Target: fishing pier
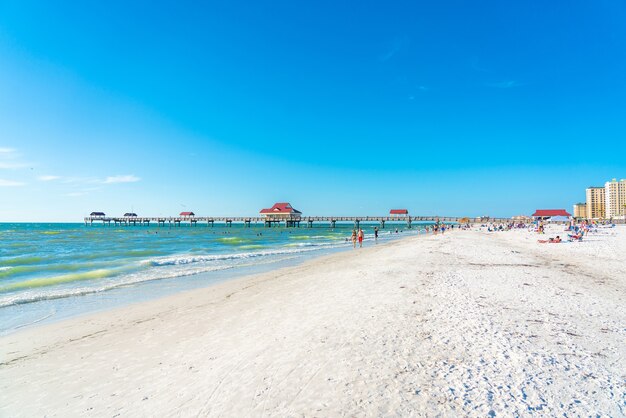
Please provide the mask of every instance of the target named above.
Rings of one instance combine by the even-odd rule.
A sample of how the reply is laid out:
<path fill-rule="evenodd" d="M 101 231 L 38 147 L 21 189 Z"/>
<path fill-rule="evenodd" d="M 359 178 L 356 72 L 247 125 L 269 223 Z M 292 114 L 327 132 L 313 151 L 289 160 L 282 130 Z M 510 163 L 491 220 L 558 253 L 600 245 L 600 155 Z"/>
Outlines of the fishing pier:
<path fill-rule="evenodd" d="M 298 227 L 302 224 L 309 228 L 319 225 L 327 224 L 330 228 L 335 228 L 338 223 L 352 223 L 355 228 L 359 228 L 361 223 L 377 223 L 381 229 L 385 228 L 386 223 L 405 224 L 407 228 L 411 228 L 412 224 L 416 222 L 429 222 L 433 223 L 446 222 L 466 223 L 471 222 L 507 222 L 511 219 L 481 217 L 472 219 L 468 218 L 437 216 L 410 216 L 407 209 L 391 209 L 388 216 L 302 216 L 302 212 L 294 208 L 289 202 L 276 203 L 270 208 L 261 209 L 258 217 L 216 217 L 196 216 L 195 212 L 187 211 L 182 212 L 176 217 L 139 217 L 135 212 L 129 212 L 120 217 L 107 217 L 104 212 L 93 212 L 83 220 L 87 226 L 98 222 L 105 225 L 132 226 L 148 226 L 152 224 L 159 226 L 179 227 L 183 225 L 195 226 L 199 224 L 213 227 L 216 223 L 231 227 L 233 223 L 243 224 L 245 228 L 260 224 L 269 227 L 279 226 L 283 225 L 288 228 L 293 227 Z"/>
<path fill-rule="evenodd" d="M 202 216 L 152 217 L 125 216 L 121 217 L 89 216 L 84 218 L 85 225 L 99 224 L 121 226 L 148 226 L 152 225 L 174 227 L 203 225 L 212 227 L 217 223 L 231 228 L 233 223 L 242 224 L 247 228 L 253 225 L 262 225 L 266 227 L 275 227 L 279 226 L 290 227 L 301 227 L 301 224 L 309 228 L 325 225 L 331 228 L 335 228 L 337 223 L 352 224 L 358 229 L 361 223 L 371 224 L 376 222 L 383 230 L 387 223 L 405 225 L 410 229 L 413 223 L 424 222 L 442 222 L 446 223 L 466 221 L 469 218 L 437 216 L 406 216 L 402 217 L 392 216 L 320 216 L 272 218 L 268 217 L 206 217 Z M 511 222 L 509 218 L 471 218 L 469 222 Z"/>

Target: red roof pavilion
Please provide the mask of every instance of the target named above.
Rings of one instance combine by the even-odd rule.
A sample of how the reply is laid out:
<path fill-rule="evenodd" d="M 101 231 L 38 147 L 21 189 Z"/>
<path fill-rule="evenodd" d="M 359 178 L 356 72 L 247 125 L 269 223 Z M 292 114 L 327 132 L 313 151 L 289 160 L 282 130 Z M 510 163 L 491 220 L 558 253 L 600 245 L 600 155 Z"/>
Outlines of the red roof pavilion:
<path fill-rule="evenodd" d="M 192 212 L 181 212 L 179 216 L 184 217 L 189 217 L 194 216 L 196 215 Z"/>
<path fill-rule="evenodd" d="M 538 209 L 534 212 L 532 216 L 535 217 L 549 217 L 558 216 L 571 217 L 571 214 L 566 211 L 563 209 Z"/>
<path fill-rule="evenodd" d="M 270 208 L 263 209 L 259 212 L 262 214 L 301 214 L 301 212 L 295 209 L 289 203 L 283 202 L 285 203 L 276 203 Z"/>
<path fill-rule="evenodd" d="M 406 209 L 392 209 L 391 211 L 390 209 L 390 214 L 393 215 L 408 215 L 408 210 Z"/>

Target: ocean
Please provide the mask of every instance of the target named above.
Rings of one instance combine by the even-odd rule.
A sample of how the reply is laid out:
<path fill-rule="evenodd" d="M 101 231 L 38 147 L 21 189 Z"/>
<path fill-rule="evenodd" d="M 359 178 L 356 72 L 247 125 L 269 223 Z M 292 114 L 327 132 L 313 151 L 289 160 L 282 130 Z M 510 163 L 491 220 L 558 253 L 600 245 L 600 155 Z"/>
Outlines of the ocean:
<path fill-rule="evenodd" d="M 0 223 L 0 336 L 36 323 L 48 322 L 210 285 L 242 275 L 261 272 L 298 263 L 310 258 L 353 247 L 348 241 L 353 224 L 338 224 L 334 229 L 321 225 L 311 228 L 296 228 L 232 225 L 163 227 L 149 226 L 116 226 L 73 224 L 34 223 Z M 414 224 L 413 229 L 407 230 L 405 223 L 388 223 L 380 233 L 379 243 L 417 232 L 427 224 Z M 364 246 L 374 245 L 373 231 L 376 224 L 361 224 L 366 234 Z"/>

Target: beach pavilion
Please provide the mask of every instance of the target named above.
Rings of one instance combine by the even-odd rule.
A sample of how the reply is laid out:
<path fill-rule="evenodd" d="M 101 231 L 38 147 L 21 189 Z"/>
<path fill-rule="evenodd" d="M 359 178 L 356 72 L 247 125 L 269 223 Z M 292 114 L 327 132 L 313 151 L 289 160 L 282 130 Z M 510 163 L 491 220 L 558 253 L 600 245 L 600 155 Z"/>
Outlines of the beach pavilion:
<path fill-rule="evenodd" d="M 299 221 L 301 217 L 302 212 L 292 207 L 290 203 L 283 202 L 285 203 L 276 203 L 270 208 L 265 208 L 260 211 L 260 215 L 267 220 L 273 221 L 292 220 Z"/>
<path fill-rule="evenodd" d="M 533 219 L 538 220 L 557 222 L 566 221 L 570 220 L 571 216 L 572 215 L 563 209 L 537 209 L 532 215 Z"/>
<path fill-rule="evenodd" d="M 390 212 L 389 211 L 391 217 L 395 217 L 402 218 L 407 217 L 409 213 L 407 209 L 391 209 Z"/>
<path fill-rule="evenodd" d="M 195 216 L 195 213 L 193 212 L 187 211 L 185 212 L 181 212 L 179 215 L 179 216 L 184 218 L 193 217 Z"/>

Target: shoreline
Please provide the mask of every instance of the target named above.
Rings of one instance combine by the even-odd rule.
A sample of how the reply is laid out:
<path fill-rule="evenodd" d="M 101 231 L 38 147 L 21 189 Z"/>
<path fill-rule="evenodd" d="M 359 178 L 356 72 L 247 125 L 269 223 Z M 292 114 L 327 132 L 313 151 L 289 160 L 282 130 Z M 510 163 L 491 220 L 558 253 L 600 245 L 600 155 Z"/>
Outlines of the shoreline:
<path fill-rule="evenodd" d="M 0 338 L 0 412 L 18 416 L 49 414 L 70 415 L 160 414 L 249 416 L 322 415 L 456 415 L 525 414 L 529 412 L 618 415 L 624 412 L 620 401 L 625 396 L 623 367 L 626 313 L 623 303 L 626 267 L 619 258 L 626 246 L 626 229 L 618 227 L 613 236 L 593 236 L 581 243 L 537 245 L 537 236 L 521 230 L 505 232 L 454 231 L 445 235 L 408 237 L 378 246 L 319 257 L 296 266 L 232 280 L 216 286 L 20 331 Z"/>
<path fill-rule="evenodd" d="M 276 275 L 285 275 L 297 273 L 300 268 L 307 268 L 309 264 L 315 265 L 328 260 L 332 261 L 334 256 L 339 256 L 347 252 L 370 250 L 392 245 L 405 240 L 424 237 L 424 233 L 402 237 L 361 248 L 339 247 L 327 250 L 325 254 L 310 254 L 299 260 L 288 260 L 288 265 L 278 266 L 269 263 L 270 268 L 266 271 L 239 274 L 239 271 L 233 271 L 232 277 L 221 279 L 214 283 L 143 300 L 130 302 L 93 311 L 81 313 L 42 324 L 38 323 L 20 328 L 6 334 L 0 335 L 0 341 L 4 338 L 17 337 L 22 333 L 26 334 L 30 332 L 38 334 L 50 327 L 52 332 L 56 331 L 54 327 L 66 328 L 73 322 L 79 323 L 92 321 L 107 314 L 125 316 L 125 312 L 131 314 L 141 308 L 158 310 L 163 303 L 173 303 L 178 302 L 182 299 L 195 299 L 199 297 L 199 293 L 215 293 L 219 295 L 235 292 L 248 281 L 253 282 L 262 281 Z M 205 276 L 211 273 L 200 273 L 196 276 Z M 158 279 L 153 282 L 163 280 L 176 280 L 174 279 Z M 0 350 L 0 358 L 3 353 Z"/>
<path fill-rule="evenodd" d="M 281 258 L 264 260 L 187 275 L 168 277 L 158 277 L 129 284 L 117 286 L 102 290 L 96 289 L 82 293 L 40 299 L 32 302 L 14 304 L 0 307 L 0 319 L 6 318 L 8 324 L 11 315 L 28 316 L 27 319 L 17 321 L 8 328 L 0 329 L 0 336 L 10 335 L 23 329 L 57 322 L 144 302 L 161 299 L 169 296 L 213 286 L 247 276 L 252 276 L 298 265 L 328 255 L 351 250 L 350 243 L 343 242 L 331 244 L 326 247 L 314 248 L 280 256 Z M 410 237 L 424 235 L 415 231 L 398 235 L 389 230 L 375 245 L 373 238 L 366 237 L 365 243 L 366 247 L 385 244 Z M 267 251 L 279 251 L 280 249 L 267 248 Z M 35 312 L 28 309 L 37 305 Z"/>

